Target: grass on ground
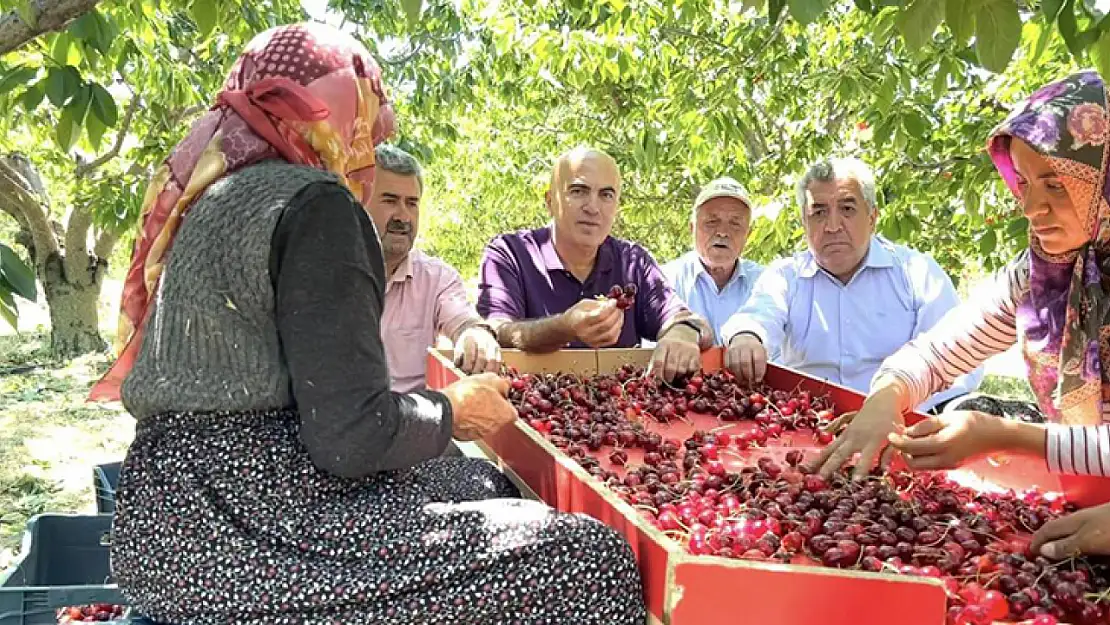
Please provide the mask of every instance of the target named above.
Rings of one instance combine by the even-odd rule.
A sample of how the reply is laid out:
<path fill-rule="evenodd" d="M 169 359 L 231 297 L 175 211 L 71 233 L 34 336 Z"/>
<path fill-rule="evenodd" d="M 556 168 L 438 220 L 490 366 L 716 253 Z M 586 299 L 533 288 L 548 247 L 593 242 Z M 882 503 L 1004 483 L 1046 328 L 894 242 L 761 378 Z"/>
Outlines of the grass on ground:
<path fill-rule="evenodd" d="M 17 554 L 25 524 L 30 517 L 43 512 L 96 512 L 91 473 L 94 465 L 122 458 L 133 435 L 133 420 L 123 410 L 84 402 L 89 388 L 107 369 L 108 361 L 104 355 L 91 355 L 65 362 L 53 361 L 49 354 L 49 335 L 44 333 L 26 333 L 12 336 L 0 336 L 0 570 Z"/>

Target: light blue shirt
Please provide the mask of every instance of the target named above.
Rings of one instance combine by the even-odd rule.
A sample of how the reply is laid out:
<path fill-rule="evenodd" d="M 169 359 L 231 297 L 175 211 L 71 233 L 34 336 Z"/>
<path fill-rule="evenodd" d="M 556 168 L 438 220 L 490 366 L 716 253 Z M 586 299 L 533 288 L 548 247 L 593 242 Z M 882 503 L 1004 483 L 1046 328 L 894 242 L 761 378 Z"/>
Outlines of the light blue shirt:
<path fill-rule="evenodd" d="M 722 327 L 728 319 L 744 305 L 752 291 L 753 286 L 763 270 L 763 266 L 749 260 L 741 258 L 729 280 L 722 289 L 718 290 L 716 283 L 704 266 L 697 251 L 692 251 L 664 265 L 662 269 L 667 279 L 678 295 L 692 311 L 705 318 L 714 330 L 716 345 L 724 345 Z"/>
<path fill-rule="evenodd" d="M 863 266 L 846 285 L 820 268 L 809 250 L 773 263 L 763 272 L 745 306 L 724 325 L 723 334 L 728 340 L 740 332 L 753 332 L 763 341 L 772 362 L 866 393 L 883 360 L 914 338 L 932 328 L 959 301 L 950 278 L 930 256 L 874 236 Z M 982 367 L 957 379 L 951 388 L 930 398 L 917 409 L 924 412 L 944 400 L 975 390 L 983 377 Z"/>

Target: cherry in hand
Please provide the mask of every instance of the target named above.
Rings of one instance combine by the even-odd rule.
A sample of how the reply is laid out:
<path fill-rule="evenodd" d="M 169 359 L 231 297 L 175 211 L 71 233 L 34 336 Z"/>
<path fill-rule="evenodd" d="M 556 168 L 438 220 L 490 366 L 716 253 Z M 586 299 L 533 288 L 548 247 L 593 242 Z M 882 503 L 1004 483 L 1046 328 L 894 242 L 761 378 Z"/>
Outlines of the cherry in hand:
<path fill-rule="evenodd" d="M 606 297 L 610 299 L 616 300 L 618 309 L 625 310 L 633 305 L 637 291 L 637 287 L 634 283 L 630 283 L 622 287 L 619 285 L 615 285 L 610 288 Z"/>

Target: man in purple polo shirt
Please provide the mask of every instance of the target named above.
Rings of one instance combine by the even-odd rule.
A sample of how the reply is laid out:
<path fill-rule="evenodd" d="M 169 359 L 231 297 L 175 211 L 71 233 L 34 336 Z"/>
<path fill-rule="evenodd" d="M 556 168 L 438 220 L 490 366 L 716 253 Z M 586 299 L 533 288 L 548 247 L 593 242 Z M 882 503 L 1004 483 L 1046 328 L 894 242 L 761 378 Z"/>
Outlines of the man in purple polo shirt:
<path fill-rule="evenodd" d="M 700 350 L 712 345 L 713 331 L 678 298 L 649 252 L 639 245 L 609 236 L 619 208 L 621 177 L 615 161 L 608 155 L 590 148 L 576 148 L 558 158 L 545 199 L 553 222 L 539 229 L 499 235 L 486 248 L 480 268 L 478 311 L 495 331 L 502 346 L 535 352 L 553 351 L 565 347 L 635 347 L 644 339 L 657 342 L 650 368 L 666 379 L 700 369 Z M 617 300 L 598 301 L 597 296 L 608 294 L 612 287 L 634 285 L 636 292 L 631 307 L 619 309 Z"/>

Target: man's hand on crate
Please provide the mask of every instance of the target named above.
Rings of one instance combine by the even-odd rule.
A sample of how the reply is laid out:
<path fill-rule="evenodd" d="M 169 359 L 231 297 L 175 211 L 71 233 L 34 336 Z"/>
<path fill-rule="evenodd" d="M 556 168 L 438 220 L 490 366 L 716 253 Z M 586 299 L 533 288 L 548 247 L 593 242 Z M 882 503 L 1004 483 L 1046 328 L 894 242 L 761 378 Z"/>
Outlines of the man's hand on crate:
<path fill-rule="evenodd" d="M 1050 521 L 1043 526 L 1034 534 L 1031 545 L 1031 550 L 1053 560 L 1060 560 L 1080 555 L 1110 555 L 1110 503 L 1099 506 L 1084 509 L 1067 516 Z"/>
<path fill-rule="evenodd" d="M 517 410 L 508 402 L 509 380 L 488 372 L 463 378 L 442 390 L 451 403 L 453 415 L 453 438 L 463 441 L 480 440 L 517 419 Z"/>
<path fill-rule="evenodd" d="M 750 386 L 754 386 L 762 382 L 767 366 L 767 351 L 760 339 L 752 333 L 739 333 L 731 339 L 724 355 L 725 366 L 743 383 Z"/>
<path fill-rule="evenodd" d="M 647 373 L 656 375 L 669 382 L 679 376 L 695 373 L 701 369 L 701 352 L 698 341 L 698 332 L 688 326 L 675 324 L 667 330 L 664 335 L 660 337 L 654 349 Z"/>
<path fill-rule="evenodd" d="M 857 480 L 865 478 L 877 461 L 883 469 L 888 468 L 896 449 L 889 444 L 888 436 L 904 426 L 903 415 L 906 402 L 905 388 L 900 381 L 890 380 L 869 396 L 859 411 L 844 423 L 835 421 L 830 427 L 843 427 L 843 432 L 825 448 L 817 458 L 807 466 L 828 479 L 855 455 L 860 454 L 852 476 Z"/>
<path fill-rule="evenodd" d="M 455 341 L 454 352 L 454 363 L 464 372 L 469 374 L 487 372 L 495 373 L 499 371 L 502 360 L 501 348 L 497 340 L 495 332 L 487 327 L 480 325 L 472 325 L 461 332 Z"/>

